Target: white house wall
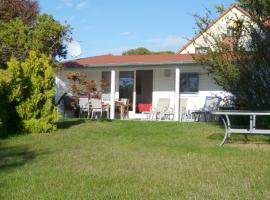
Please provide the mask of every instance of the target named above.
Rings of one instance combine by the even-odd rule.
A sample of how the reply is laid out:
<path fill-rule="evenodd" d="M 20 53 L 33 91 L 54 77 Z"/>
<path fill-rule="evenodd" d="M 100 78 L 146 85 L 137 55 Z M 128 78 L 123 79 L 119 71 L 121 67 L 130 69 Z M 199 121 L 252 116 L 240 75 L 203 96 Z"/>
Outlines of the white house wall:
<path fill-rule="evenodd" d="M 196 51 L 196 47 L 209 47 L 210 45 L 206 43 L 204 38 L 208 38 L 208 40 L 210 40 L 212 36 L 208 37 L 207 36 L 208 35 L 218 35 L 222 36 L 222 35 L 227 33 L 227 28 L 229 23 L 230 23 L 234 20 L 241 19 L 245 22 L 251 20 L 245 14 L 236 8 L 231 8 L 233 9 L 220 19 L 204 33 L 201 35 L 194 41 L 186 47 L 183 51 L 179 52 L 181 54 L 194 54 Z M 245 36 L 243 40 L 244 41 L 246 41 L 250 38 L 247 36 Z M 214 42 L 215 41 L 210 41 L 212 42 Z"/>
<path fill-rule="evenodd" d="M 199 73 L 199 92 L 192 94 L 185 94 L 181 93 L 181 98 L 188 98 L 187 110 L 195 110 L 203 107 L 205 100 L 205 96 L 213 96 L 217 95 L 220 96 L 224 96 L 225 93 L 215 84 L 213 79 L 207 74 L 207 71 L 200 66 L 180 66 L 180 73 L 195 72 Z M 175 80 L 175 68 L 168 69 L 170 68 L 164 69 L 153 67 L 153 103 L 154 108 L 157 104 L 159 98 L 170 98 L 170 105 L 173 109 L 174 105 L 174 100 L 175 92 L 174 94 Z M 56 100 L 59 99 L 64 92 L 69 92 L 70 82 L 67 78 L 68 73 L 76 71 L 86 74 L 88 79 L 96 81 L 98 89 L 101 89 L 99 84 L 102 77 L 102 70 L 96 70 L 95 71 L 89 70 L 79 70 L 63 70 L 57 74 L 56 82 L 57 90 Z M 116 91 L 115 98 L 119 100 L 119 70 L 116 70 Z M 165 76 L 164 70 L 170 69 L 170 76 Z M 133 112 L 130 113 L 130 118 L 139 117 Z M 136 69 L 121 69 L 124 71 L 134 70 Z M 103 70 L 104 71 L 111 71 L 109 70 Z M 140 66 L 140 71 L 142 68 Z"/>
<path fill-rule="evenodd" d="M 69 93 L 70 93 L 70 84 L 71 82 L 67 77 L 70 72 L 78 72 L 82 73 L 86 75 L 88 80 L 93 80 L 95 81 L 97 85 L 97 89 L 99 90 L 101 89 L 100 84 L 100 80 L 102 80 L 102 71 L 100 70 L 92 71 L 94 70 L 81 70 L 76 69 L 76 70 L 71 69 L 69 70 L 63 70 L 57 73 L 56 80 L 56 87 L 57 89 L 56 100 L 58 96 L 60 98 L 62 94 L 66 92 Z M 116 72 L 116 99 L 120 98 L 119 97 L 119 72 Z M 111 71 L 109 70 L 102 70 L 105 71 Z"/>
<path fill-rule="evenodd" d="M 153 72 L 153 104 L 155 108 L 157 104 L 159 98 L 170 98 L 170 106 L 173 107 L 174 105 L 174 86 L 175 74 L 175 70 L 171 69 L 170 68 L 171 73 L 169 77 L 165 77 L 164 74 L 164 70 L 166 69 L 154 69 Z"/>
<path fill-rule="evenodd" d="M 195 67 L 190 66 L 180 67 L 180 73 L 185 73 L 190 72 L 194 73 L 199 73 L 199 92 L 190 94 L 186 93 L 180 93 L 181 98 L 187 98 L 188 102 L 187 109 L 190 110 L 195 110 L 203 107 L 205 100 L 206 96 L 222 96 L 227 95 L 222 89 L 215 84 L 213 79 L 208 74 L 206 70 L 202 69 L 202 67 L 194 66 Z M 154 69 L 153 80 L 153 103 L 154 107 L 156 106 L 159 98 L 170 98 L 170 105 L 173 109 L 174 105 L 174 98 L 175 92 L 174 94 L 175 80 L 175 69 L 171 69 L 171 73 L 170 77 L 165 77 L 164 72 L 165 69 Z"/>

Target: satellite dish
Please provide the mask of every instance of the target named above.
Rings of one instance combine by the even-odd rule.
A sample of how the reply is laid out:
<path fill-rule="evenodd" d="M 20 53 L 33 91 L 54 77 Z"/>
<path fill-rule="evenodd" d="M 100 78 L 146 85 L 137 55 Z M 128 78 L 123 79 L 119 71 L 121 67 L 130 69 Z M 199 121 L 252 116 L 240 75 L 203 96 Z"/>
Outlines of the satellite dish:
<path fill-rule="evenodd" d="M 71 38 L 70 42 L 68 44 L 68 52 L 71 56 L 72 57 L 77 57 L 81 55 L 81 48 L 80 43 L 72 38 Z"/>

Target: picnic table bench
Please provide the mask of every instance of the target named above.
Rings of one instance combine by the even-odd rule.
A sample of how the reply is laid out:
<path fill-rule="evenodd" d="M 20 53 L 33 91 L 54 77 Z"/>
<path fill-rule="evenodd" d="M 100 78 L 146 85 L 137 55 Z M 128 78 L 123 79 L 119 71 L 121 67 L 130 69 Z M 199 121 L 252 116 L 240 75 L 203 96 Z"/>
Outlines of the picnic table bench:
<path fill-rule="evenodd" d="M 244 134 L 245 136 L 250 135 L 270 135 L 270 130 L 268 129 L 256 129 L 256 117 L 259 116 L 270 116 L 270 111 L 248 111 L 232 110 L 228 111 L 225 110 L 221 111 L 216 111 L 210 112 L 214 115 L 220 115 L 223 122 L 225 128 L 225 132 L 224 137 L 220 145 L 221 146 L 225 143 L 226 139 L 230 137 L 232 133 L 239 134 Z M 235 129 L 237 128 L 231 128 L 230 116 L 249 116 L 249 128 L 241 128 Z"/>

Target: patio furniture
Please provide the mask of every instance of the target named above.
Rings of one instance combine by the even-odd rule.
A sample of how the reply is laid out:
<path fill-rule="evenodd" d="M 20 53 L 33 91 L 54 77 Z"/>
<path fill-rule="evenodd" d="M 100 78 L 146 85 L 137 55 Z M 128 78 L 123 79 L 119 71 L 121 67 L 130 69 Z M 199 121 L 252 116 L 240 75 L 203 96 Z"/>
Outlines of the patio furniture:
<path fill-rule="evenodd" d="M 110 101 L 110 94 L 101 94 L 101 98 L 103 103 L 109 103 Z"/>
<path fill-rule="evenodd" d="M 63 93 L 57 101 L 56 104 L 59 111 L 63 117 L 64 118 L 66 117 L 66 113 L 69 113 L 74 112 L 74 108 L 71 106 L 71 102 L 72 102 L 70 98 L 67 93 Z"/>
<path fill-rule="evenodd" d="M 222 99 L 220 97 L 214 96 L 206 96 L 205 101 L 204 107 L 200 109 L 200 110 L 192 112 L 192 113 L 194 116 L 195 121 L 200 121 L 200 120 L 202 116 L 204 117 L 204 121 L 208 121 L 211 120 L 211 112 L 217 110 L 219 106 Z"/>
<path fill-rule="evenodd" d="M 109 120 L 110 104 L 109 105 L 110 101 L 110 94 L 104 93 L 106 94 L 101 94 L 102 105 L 103 107 L 103 112 L 106 112 L 106 116 Z"/>
<path fill-rule="evenodd" d="M 155 114 L 154 110 L 155 109 L 151 106 L 149 110 L 150 111 L 143 111 L 141 114 L 141 120 L 152 120 L 154 117 L 154 112 Z"/>
<path fill-rule="evenodd" d="M 121 98 L 120 101 L 119 103 L 118 101 L 118 103 L 120 107 L 120 118 L 123 119 L 129 119 L 129 99 L 125 98 Z"/>
<path fill-rule="evenodd" d="M 188 99 L 186 98 L 180 98 L 180 120 L 182 121 L 183 119 L 188 117 L 187 109 L 187 105 Z M 169 107 L 168 109 L 164 111 L 164 115 L 165 119 L 172 120 L 174 119 L 175 110 L 174 109 Z"/>
<path fill-rule="evenodd" d="M 173 108 L 170 107 L 164 111 L 164 119 L 171 120 L 175 119 L 174 118 L 174 115 L 175 113 Z"/>
<path fill-rule="evenodd" d="M 187 107 L 188 99 L 186 98 L 180 98 L 180 116 L 181 114 L 180 118 L 181 122 L 183 119 L 187 119 L 188 117 Z"/>
<path fill-rule="evenodd" d="M 139 113 L 148 112 L 151 110 L 152 104 L 153 103 L 138 103 L 137 108 Z"/>
<path fill-rule="evenodd" d="M 141 120 L 148 120 L 152 119 L 152 114 L 153 112 L 152 107 L 152 103 L 139 103 L 138 106 L 138 110 L 140 114 L 141 112 Z"/>
<path fill-rule="evenodd" d="M 79 97 L 79 104 L 78 102 L 79 106 L 79 118 L 80 118 L 86 114 L 86 115 L 88 119 L 90 114 L 89 105 L 89 101 L 88 97 Z"/>
<path fill-rule="evenodd" d="M 225 132 L 224 137 L 220 145 L 221 146 L 225 143 L 226 139 L 230 138 L 230 137 L 232 133 L 237 134 L 244 134 L 245 136 L 250 135 L 270 135 L 270 130 L 264 129 L 256 129 L 256 116 L 270 116 L 270 111 L 244 111 L 234 110 L 230 110 L 226 111 L 224 110 L 222 111 L 213 111 L 212 114 L 221 116 L 221 118 L 223 122 L 225 128 Z M 229 116 L 249 116 L 250 119 L 249 128 L 243 129 L 244 128 L 239 129 L 231 128 L 231 125 Z"/>
<path fill-rule="evenodd" d="M 111 104 L 107 103 L 102 102 L 102 111 L 107 113 L 106 114 L 107 119 L 109 119 L 110 109 L 110 105 Z"/>
<path fill-rule="evenodd" d="M 161 119 L 166 117 L 166 116 L 170 115 L 171 115 L 172 111 L 170 109 L 169 111 L 170 99 L 168 98 L 161 98 L 159 99 L 158 100 L 157 106 L 156 108 L 152 108 L 152 112 L 150 113 L 152 116 L 153 119 L 154 117 L 157 121 L 157 119 L 161 120 Z M 166 114 L 166 115 L 165 117 L 165 112 Z"/>
<path fill-rule="evenodd" d="M 101 99 L 93 98 L 91 98 L 89 102 L 91 107 L 91 116 L 92 120 L 93 118 L 98 116 L 97 113 L 99 113 L 101 119 L 103 110 L 102 106 L 102 102 Z"/>

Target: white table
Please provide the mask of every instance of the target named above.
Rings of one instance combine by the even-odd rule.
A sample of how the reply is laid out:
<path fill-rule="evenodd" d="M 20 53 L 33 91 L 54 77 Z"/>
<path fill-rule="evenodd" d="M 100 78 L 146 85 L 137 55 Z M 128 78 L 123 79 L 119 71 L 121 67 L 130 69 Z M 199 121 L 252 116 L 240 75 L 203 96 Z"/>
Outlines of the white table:
<path fill-rule="evenodd" d="M 214 115 L 220 115 L 225 127 L 225 132 L 224 137 L 220 145 L 221 146 L 225 143 L 226 139 L 230 137 L 232 133 L 238 134 L 253 135 L 270 135 L 270 130 L 264 129 L 256 129 L 256 116 L 270 116 L 270 111 L 238 111 L 240 110 L 227 111 L 223 110 L 225 111 L 216 111 L 210 112 Z M 247 129 L 235 129 L 231 128 L 231 125 L 229 116 L 248 116 L 250 117 L 250 121 L 249 128 Z"/>

